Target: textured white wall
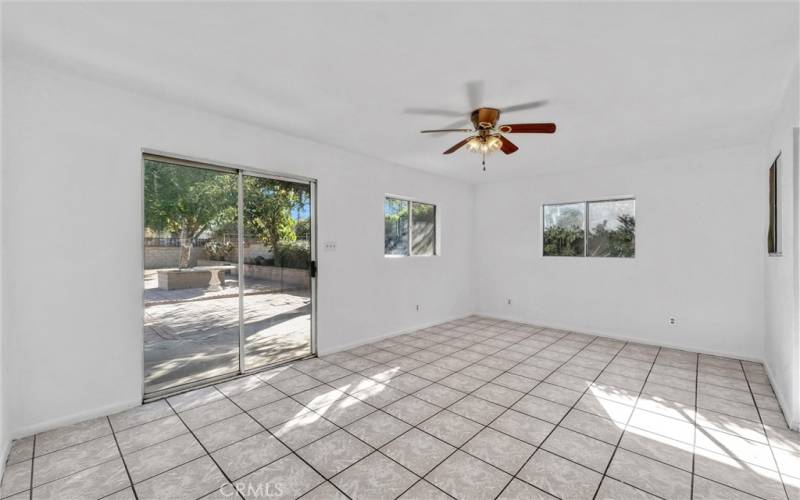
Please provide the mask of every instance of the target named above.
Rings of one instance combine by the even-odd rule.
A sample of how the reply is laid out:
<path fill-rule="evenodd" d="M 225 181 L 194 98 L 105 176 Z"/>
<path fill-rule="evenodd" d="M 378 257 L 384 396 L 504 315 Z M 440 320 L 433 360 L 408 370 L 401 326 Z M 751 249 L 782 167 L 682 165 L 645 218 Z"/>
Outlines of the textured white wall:
<path fill-rule="evenodd" d="M 765 195 L 759 148 L 748 147 L 646 162 L 602 170 L 566 172 L 562 174 L 479 186 L 476 195 L 475 253 L 478 271 L 478 311 L 491 315 L 658 344 L 759 360 L 763 358 L 764 279 L 763 275 Z M 636 257 L 632 259 L 602 258 L 542 257 L 541 204 L 627 196 L 636 196 Z M 678 318 L 676 326 L 668 326 L 668 317 Z"/>
<path fill-rule="evenodd" d="M 8 372 L 14 381 L 7 395 L 11 430 L 16 436 L 139 403 L 142 392 L 142 266 L 141 147 L 318 179 L 318 241 L 335 240 L 339 246 L 335 252 L 319 251 L 318 310 L 318 350 L 325 352 L 398 331 L 466 315 L 473 311 L 471 253 L 474 188 L 466 183 L 419 172 L 135 94 L 5 58 L 4 65 L 4 122 L 14 124 L 4 130 L 3 250 Z M 383 198 L 388 192 L 436 202 L 441 220 L 442 255 L 434 258 L 386 259 L 383 255 Z"/>
<path fill-rule="evenodd" d="M 760 163 L 764 178 L 766 170 L 779 153 L 779 219 L 781 255 L 765 257 L 765 360 L 774 388 L 788 419 L 795 429 L 800 423 L 800 336 L 798 332 L 798 255 L 797 242 L 798 152 L 794 143 L 794 137 L 800 124 L 800 110 L 798 70 L 795 66 L 794 76 L 778 109 L 778 114 L 766 149 Z"/>

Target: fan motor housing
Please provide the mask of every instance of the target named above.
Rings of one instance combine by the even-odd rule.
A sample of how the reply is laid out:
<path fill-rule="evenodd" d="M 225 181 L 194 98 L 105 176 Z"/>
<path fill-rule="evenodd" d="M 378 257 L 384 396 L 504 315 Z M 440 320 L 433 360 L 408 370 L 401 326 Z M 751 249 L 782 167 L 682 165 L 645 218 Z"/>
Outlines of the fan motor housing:
<path fill-rule="evenodd" d="M 495 108 L 478 108 L 471 113 L 471 120 L 476 130 L 494 128 L 500 116 L 500 110 Z"/>

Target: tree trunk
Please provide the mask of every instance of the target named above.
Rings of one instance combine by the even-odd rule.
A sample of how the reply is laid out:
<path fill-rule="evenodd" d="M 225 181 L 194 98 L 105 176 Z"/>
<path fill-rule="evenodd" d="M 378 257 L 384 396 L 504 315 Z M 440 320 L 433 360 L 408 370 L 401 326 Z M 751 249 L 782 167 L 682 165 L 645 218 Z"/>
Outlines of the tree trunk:
<path fill-rule="evenodd" d="M 181 269 L 189 268 L 191 263 L 191 258 L 193 243 L 192 233 L 185 226 L 181 230 L 179 244 L 180 242 L 180 248 L 178 268 Z"/>

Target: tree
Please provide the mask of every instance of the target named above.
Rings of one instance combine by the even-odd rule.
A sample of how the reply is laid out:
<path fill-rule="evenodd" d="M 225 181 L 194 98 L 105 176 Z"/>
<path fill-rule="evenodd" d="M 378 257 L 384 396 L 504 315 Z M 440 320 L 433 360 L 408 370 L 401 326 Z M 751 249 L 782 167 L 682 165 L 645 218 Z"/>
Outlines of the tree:
<path fill-rule="evenodd" d="M 307 206 L 308 194 L 308 189 L 299 184 L 272 179 L 256 177 L 244 177 L 244 217 L 246 233 L 257 235 L 264 243 L 272 249 L 276 264 L 280 261 L 281 244 L 294 242 L 303 231 L 297 231 L 298 220 L 292 214 L 293 209 L 301 209 Z"/>
<path fill-rule="evenodd" d="M 575 256 L 584 254 L 584 232 L 583 221 L 584 215 L 582 211 L 572 208 L 565 208 L 556 215 L 554 220 L 550 221 L 546 226 L 544 230 L 544 255 L 551 256 Z"/>
<path fill-rule="evenodd" d="M 237 207 L 237 180 L 234 174 L 205 169 L 176 165 L 150 160 L 145 160 L 144 197 L 145 226 L 155 232 L 177 234 L 180 239 L 181 247 L 178 268 L 189 267 L 192 247 L 195 239 L 207 230 L 222 226 L 236 219 Z"/>
<path fill-rule="evenodd" d="M 607 219 L 600 223 L 590 230 L 589 239 L 589 247 L 590 255 L 595 256 L 626 257 L 633 257 L 635 253 L 635 220 L 634 216 L 627 214 L 621 214 L 617 216 L 618 225 L 613 229 L 609 230 Z"/>

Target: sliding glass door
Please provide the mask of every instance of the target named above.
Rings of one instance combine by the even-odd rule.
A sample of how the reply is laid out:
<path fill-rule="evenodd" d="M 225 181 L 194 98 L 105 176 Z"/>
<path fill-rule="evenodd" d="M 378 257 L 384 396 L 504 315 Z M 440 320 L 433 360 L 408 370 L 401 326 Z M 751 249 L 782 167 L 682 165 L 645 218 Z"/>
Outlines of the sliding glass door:
<path fill-rule="evenodd" d="M 258 176 L 243 175 L 244 294 L 243 299 L 244 333 L 244 367 L 248 370 L 311 354 L 311 279 L 312 245 L 311 184 Z"/>
<path fill-rule="evenodd" d="M 314 249 L 314 181 L 279 178 L 158 156 L 144 155 L 144 397 L 155 397 L 312 354 L 314 350 L 312 329 Z"/>

